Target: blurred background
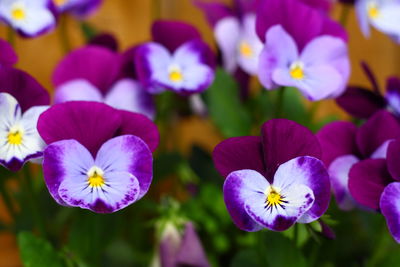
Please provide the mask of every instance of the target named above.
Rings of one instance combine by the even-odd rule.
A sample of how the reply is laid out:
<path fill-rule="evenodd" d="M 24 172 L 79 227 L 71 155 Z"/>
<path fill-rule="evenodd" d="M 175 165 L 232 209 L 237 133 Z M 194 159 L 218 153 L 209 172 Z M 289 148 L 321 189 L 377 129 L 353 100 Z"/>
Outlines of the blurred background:
<path fill-rule="evenodd" d="M 101 9 L 86 20 L 99 32 L 105 32 L 113 34 L 119 42 L 119 50 L 122 51 L 137 43 L 150 40 L 150 27 L 153 20 L 158 19 L 166 19 L 181 20 L 195 25 L 201 32 L 206 41 L 215 48 L 212 31 L 205 19 L 202 12 L 193 5 L 191 0 L 104 0 Z M 346 27 L 350 37 L 349 47 L 352 66 L 352 72 L 350 84 L 371 87 L 360 67 L 360 62 L 363 60 L 367 62 L 375 73 L 382 88 L 384 88 L 385 80 L 390 75 L 400 75 L 400 48 L 386 36 L 374 30 L 370 39 L 365 39 L 359 29 L 353 8 L 351 7 Z M 53 87 L 51 81 L 52 70 L 63 57 L 65 51 L 62 45 L 60 34 L 61 27 L 57 27 L 54 32 L 34 39 L 24 39 L 16 36 L 15 47 L 19 60 L 16 67 L 25 70 L 33 76 L 52 93 Z M 180 133 L 179 148 L 184 152 L 194 143 L 209 151 L 222 139 L 210 122 L 205 119 L 190 117 L 181 121 L 176 130 Z M 0 266 L 21 266 L 19 259 L 15 238 L 10 234 L 1 233 L 0 238 Z M 80 27 L 80 23 L 71 17 L 64 17 L 61 22 L 66 28 L 73 49 L 84 45 L 84 39 Z M 333 113 L 343 119 L 347 118 L 344 112 L 340 110 L 333 101 L 324 101 L 319 107 L 317 116 L 326 116 Z M 344 8 L 350 8 L 336 3 L 331 14 L 334 19 L 339 20 Z M 1 24 L 0 29 L 0 37 L 7 40 L 8 28 Z M 0 209 L 1 220 L 10 220 L 3 207 L 1 202 Z"/>

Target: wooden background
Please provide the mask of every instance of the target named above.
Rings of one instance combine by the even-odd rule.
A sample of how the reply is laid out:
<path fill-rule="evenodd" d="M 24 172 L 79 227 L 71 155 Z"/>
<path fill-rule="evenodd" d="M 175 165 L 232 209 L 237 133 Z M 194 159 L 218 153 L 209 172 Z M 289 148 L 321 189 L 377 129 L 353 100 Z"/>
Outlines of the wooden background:
<path fill-rule="evenodd" d="M 121 49 L 125 49 L 138 42 L 146 41 L 150 38 L 149 31 L 151 22 L 156 18 L 183 20 L 191 23 L 199 28 L 207 42 L 214 45 L 212 33 L 201 12 L 192 5 L 191 0 L 104 0 L 104 4 L 98 12 L 87 20 L 98 30 L 113 33 L 119 41 Z M 350 83 L 369 86 L 359 66 L 361 60 L 367 61 L 375 72 L 382 87 L 388 75 L 400 75 L 400 51 L 399 46 L 395 44 L 386 36 L 374 30 L 370 39 L 365 39 L 359 29 L 352 9 L 347 24 L 350 38 L 349 48 L 352 65 L 352 73 Z M 63 49 L 61 45 L 59 28 L 55 31 L 42 37 L 31 39 L 16 38 L 16 50 L 19 56 L 17 67 L 27 71 L 42 83 L 52 93 L 51 75 L 54 68 L 63 56 Z M 178 131 L 181 133 L 180 144 L 183 149 L 189 144 L 194 142 L 211 149 L 217 143 L 220 138 L 217 132 L 208 121 L 196 118 L 190 118 L 180 124 Z M 19 260 L 14 237 L 8 234 L 0 234 L 0 266 L 20 266 Z M 78 47 L 83 44 L 83 39 L 77 22 L 72 19 L 67 19 L 67 28 L 73 47 Z M 345 114 L 337 108 L 333 101 L 324 101 L 319 107 L 319 116 L 335 113 L 345 119 Z M 335 19 L 339 19 L 342 8 L 338 3 L 334 8 L 332 15 Z M 7 30 L 5 26 L 0 26 L 0 37 L 7 39 Z M 0 205 L 0 219 L 9 220 L 2 205 Z"/>

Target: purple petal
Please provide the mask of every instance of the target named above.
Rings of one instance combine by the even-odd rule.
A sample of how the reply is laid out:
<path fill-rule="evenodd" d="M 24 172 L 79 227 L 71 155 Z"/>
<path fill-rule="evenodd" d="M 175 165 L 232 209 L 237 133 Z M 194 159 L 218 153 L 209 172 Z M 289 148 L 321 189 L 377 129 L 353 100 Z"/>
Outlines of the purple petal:
<path fill-rule="evenodd" d="M 175 267 L 176 261 L 176 255 L 180 247 L 182 240 L 181 235 L 178 231 L 173 223 L 168 222 L 164 228 L 159 246 L 159 254 L 160 262 L 161 266 L 166 267 Z"/>
<path fill-rule="evenodd" d="M 376 94 L 381 95 L 380 92 L 380 88 L 376 78 L 374 74 L 369 66 L 366 62 L 362 61 L 361 64 L 361 66 L 366 76 L 370 82 L 373 90 Z"/>
<path fill-rule="evenodd" d="M 135 57 L 137 50 L 142 44 L 139 44 L 129 48 L 120 55 L 121 59 L 121 66 L 122 64 L 120 76 L 117 78 L 126 78 L 137 79 L 137 76 L 135 66 Z"/>
<path fill-rule="evenodd" d="M 336 103 L 347 112 L 351 115 L 358 118 L 366 119 L 370 117 L 379 110 L 384 108 L 386 106 L 386 102 L 383 97 L 369 90 L 361 88 L 349 86 L 344 94 L 337 98 L 336 99 Z"/>
<path fill-rule="evenodd" d="M 262 139 L 264 155 L 264 160 L 266 168 L 266 175 L 267 179 L 272 179 L 280 164 L 284 163 L 294 158 L 302 156 L 310 156 L 320 158 L 321 156 L 321 148 L 317 138 L 310 130 L 303 126 L 290 120 L 282 119 L 274 119 L 265 123 L 262 127 Z"/>
<path fill-rule="evenodd" d="M 367 159 L 354 164 L 350 170 L 349 177 L 349 189 L 352 196 L 358 203 L 365 206 L 375 210 L 379 210 L 379 200 L 384 189 L 386 185 L 393 181 L 387 169 L 386 162 L 384 159 Z"/>
<path fill-rule="evenodd" d="M 200 39 L 201 36 L 197 29 L 189 24 L 183 22 L 175 21 L 159 20 L 154 22 L 152 26 L 152 34 L 154 42 L 160 43 L 164 46 L 171 52 L 176 51 L 174 50 L 184 43 L 194 39 Z"/>
<path fill-rule="evenodd" d="M 345 210 L 350 210 L 354 208 L 355 204 L 354 200 L 350 194 L 349 189 L 348 183 L 349 179 L 349 173 L 352 166 L 360 160 L 353 155 L 344 155 L 336 158 L 329 166 L 328 170 L 331 182 L 332 189 L 336 199 L 336 201 L 340 209 Z"/>
<path fill-rule="evenodd" d="M 260 55 L 259 60 L 259 70 L 258 74 L 261 84 L 268 89 L 274 89 L 276 86 L 272 78 L 272 75 L 275 69 L 280 68 L 285 68 L 293 62 L 298 58 L 298 51 L 295 43 L 291 36 L 279 25 L 270 28 L 266 35 L 266 43 Z"/>
<path fill-rule="evenodd" d="M 1 39 L 0 40 L 0 52 L 1 50 L 0 57 L 0 66 L 3 67 L 10 67 L 17 63 L 18 59 L 18 57 L 13 48 L 9 43 Z"/>
<path fill-rule="evenodd" d="M 332 3 L 333 4 L 330 0 L 300 0 L 304 3 L 311 7 L 319 10 L 323 12 L 328 14 L 332 7 Z"/>
<path fill-rule="evenodd" d="M 207 65 L 213 69 L 216 67 L 215 55 L 210 48 L 206 43 L 199 39 L 195 39 L 187 42 L 178 47 L 174 53 L 174 59 L 178 62 L 183 64 L 183 66 L 201 63 Z"/>
<path fill-rule="evenodd" d="M 63 140 L 48 145 L 44 152 L 43 169 L 44 180 L 51 195 L 60 205 L 69 205 L 58 194 L 60 185 L 65 179 L 78 180 L 87 179 L 86 173 L 94 164 L 94 161 L 88 150 L 75 140 Z M 83 174 L 82 170 L 86 172 Z"/>
<path fill-rule="evenodd" d="M 71 13 L 76 16 L 82 18 L 91 14 L 98 9 L 102 2 L 102 0 L 80 0 L 76 1 L 70 1 L 63 5 L 59 7 L 58 8 L 60 12 L 67 12 Z"/>
<path fill-rule="evenodd" d="M 34 78 L 27 73 L 23 71 L 11 68 L 0 68 L 0 83 L 1 85 L 0 92 L 8 93 L 15 97 L 21 107 L 23 113 L 24 112 L 34 106 L 49 105 L 50 101 L 49 95 L 45 88 L 38 83 Z"/>
<path fill-rule="evenodd" d="M 228 6 L 221 3 L 217 3 L 207 2 L 201 0 L 197 0 L 196 2 L 195 0 L 195 5 L 201 9 L 204 13 L 209 24 L 213 27 L 217 24 L 220 20 L 230 16 L 234 16 L 235 15 L 232 9 L 228 7 Z"/>
<path fill-rule="evenodd" d="M 103 33 L 98 35 L 97 35 L 90 40 L 89 43 L 90 46 L 95 45 L 107 48 L 114 52 L 118 52 L 118 42 L 115 37 L 115 36 L 109 33 Z"/>
<path fill-rule="evenodd" d="M 122 121 L 120 112 L 102 103 L 93 102 L 73 101 L 54 105 L 41 115 L 38 122 L 38 130 L 41 136 L 47 144 L 62 140 L 71 139 L 75 139 L 88 149 L 94 155 L 103 143 L 112 138 L 117 130 L 121 125 Z"/>
<path fill-rule="evenodd" d="M 365 123 L 361 126 L 357 134 L 356 140 L 359 148 L 364 157 L 369 157 L 386 141 L 400 137 L 400 125 L 396 118 L 390 113 L 384 110 L 383 110 L 376 113 Z"/>
<path fill-rule="evenodd" d="M 118 55 L 106 48 L 97 46 L 86 46 L 86 47 L 75 50 L 66 56 L 57 66 L 53 74 L 53 84 L 57 87 L 68 81 L 76 79 L 83 79 L 88 80 L 91 84 L 100 89 L 103 94 L 109 89 L 119 73 L 120 69 L 120 59 Z"/>
<path fill-rule="evenodd" d="M 400 179 L 400 166 L 399 162 L 400 156 L 400 140 L 396 140 L 391 142 L 390 143 L 387 152 L 387 164 L 388 170 L 392 177 L 394 179 L 399 181 Z"/>
<path fill-rule="evenodd" d="M 159 143 L 160 136 L 156 125 L 149 119 L 145 116 L 141 114 L 131 112 L 122 110 L 120 110 L 119 114 L 122 120 L 117 132 L 114 136 L 123 135 L 134 135 L 142 139 L 148 146 L 151 151 L 155 151 Z"/>
<path fill-rule="evenodd" d="M 391 110 L 398 116 L 400 116 L 400 79 L 396 77 L 389 77 L 387 80 L 387 89 L 385 97 Z"/>
<path fill-rule="evenodd" d="M 103 97 L 100 91 L 86 80 L 82 79 L 75 79 L 77 80 L 72 80 L 64 83 L 55 89 L 54 98 L 54 104 L 70 101 L 90 101 L 103 102 Z"/>
<path fill-rule="evenodd" d="M 241 171 L 236 171 L 229 174 L 225 181 L 223 189 L 224 199 L 227 209 L 235 225 L 242 230 L 250 232 L 258 231 L 262 229 L 261 225 L 260 225 L 251 218 L 245 208 L 246 202 L 254 198 L 263 199 L 265 205 L 265 197 L 264 192 L 270 185 L 266 179 L 259 173 L 253 170 L 239 170 Z"/>
<path fill-rule="evenodd" d="M 380 206 L 382 213 L 385 217 L 387 224 L 391 234 L 398 244 L 400 241 L 400 183 L 395 182 L 388 185 L 384 190 L 380 199 Z"/>
<path fill-rule="evenodd" d="M 126 199 L 125 203 L 120 203 L 120 209 L 142 198 L 147 192 L 150 186 L 152 179 L 152 154 L 147 145 L 143 140 L 138 137 L 131 135 L 124 135 L 112 139 L 103 144 L 97 154 L 95 161 L 95 165 L 101 168 L 105 174 L 105 179 L 108 174 L 115 174 L 116 177 L 121 176 L 117 173 L 128 173 L 132 175 L 138 183 L 140 189 L 139 192 L 135 192 L 136 196 L 133 198 Z M 109 180 L 109 186 L 115 189 L 118 188 L 120 189 L 129 182 L 128 176 L 124 176 L 125 180 Z"/>
<path fill-rule="evenodd" d="M 178 266 L 188 266 L 205 267 L 209 267 L 210 265 L 208 262 L 207 258 L 200 240 L 194 228 L 193 224 L 190 222 L 186 224 L 180 248 L 176 256 L 176 262 Z"/>
<path fill-rule="evenodd" d="M 235 7 L 237 12 L 236 12 L 242 19 L 246 14 L 251 13 L 255 13 L 257 10 L 258 5 L 258 1 L 256 0 L 233 0 L 234 4 Z"/>
<path fill-rule="evenodd" d="M 213 154 L 213 159 L 215 167 L 218 171 L 224 178 L 228 176 L 231 172 L 244 169 L 250 169 L 255 170 L 260 173 L 264 173 L 265 169 L 263 161 L 262 146 L 260 137 L 252 136 L 245 137 L 235 137 L 227 139 L 218 144 L 214 149 Z"/>
<path fill-rule="evenodd" d="M 299 185 L 303 185 L 310 189 L 313 194 L 314 203 L 305 210 L 299 217 L 298 221 L 302 223 L 309 223 L 319 218 L 324 214 L 328 207 L 330 199 L 330 185 L 329 176 L 322 162 L 316 158 L 310 157 L 299 157 L 288 161 L 280 165 L 275 174 L 273 182 L 273 186 L 276 186 L 282 189 L 282 193 L 285 188 L 294 187 L 294 188 Z"/>
<path fill-rule="evenodd" d="M 333 122 L 323 127 L 317 134 L 318 139 L 320 143 L 323 152 L 322 159 L 326 166 L 328 167 L 337 157 L 350 154 L 358 156 L 359 154 L 356 142 L 357 127 L 353 124 L 349 122 L 340 121 L 336 122 Z"/>

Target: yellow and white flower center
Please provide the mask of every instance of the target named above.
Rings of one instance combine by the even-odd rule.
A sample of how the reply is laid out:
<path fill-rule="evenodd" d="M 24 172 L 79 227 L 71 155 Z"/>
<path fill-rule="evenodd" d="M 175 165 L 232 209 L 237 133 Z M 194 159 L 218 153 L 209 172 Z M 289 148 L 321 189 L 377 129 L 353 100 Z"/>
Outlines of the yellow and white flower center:
<path fill-rule="evenodd" d="M 184 79 L 181 69 L 180 70 L 179 66 L 173 65 L 171 67 L 170 65 L 168 72 L 169 70 L 169 77 L 170 81 L 175 82 L 175 83 L 182 82 Z"/>
<path fill-rule="evenodd" d="M 248 58 L 252 57 L 254 53 L 253 54 L 253 50 L 249 43 L 243 40 L 243 41 L 240 42 L 239 47 L 239 51 L 242 56 Z"/>
<path fill-rule="evenodd" d="M 61 6 L 67 3 L 69 1 L 67 0 L 53 0 L 54 4 L 57 6 Z"/>
<path fill-rule="evenodd" d="M 379 17 L 380 13 L 380 11 L 378 5 L 374 2 L 370 2 L 369 4 L 368 2 L 367 8 L 368 16 L 369 18 L 374 19 L 378 17 Z"/>
<path fill-rule="evenodd" d="M 14 4 L 11 9 L 11 17 L 15 20 L 20 21 L 25 19 L 26 17 L 26 9 L 24 4 L 19 2 L 18 2 Z"/>
<path fill-rule="evenodd" d="M 291 64 L 289 72 L 291 77 L 296 80 L 300 80 L 304 79 L 305 76 L 304 71 L 304 65 L 302 62 L 296 61 Z"/>
<path fill-rule="evenodd" d="M 89 186 L 94 187 L 102 187 L 105 183 L 103 170 L 96 166 L 93 166 L 87 173 L 88 178 L 88 182 Z"/>
<path fill-rule="evenodd" d="M 281 205 L 286 202 L 285 201 L 284 198 L 280 193 L 281 190 L 279 188 L 271 186 L 270 185 L 264 193 L 266 197 L 266 206 L 270 206 L 275 207 L 273 206 Z"/>
<path fill-rule="evenodd" d="M 23 129 L 19 126 L 13 126 L 12 129 L 11 127 L 7 136 L 7 142 L 11 145 L 21 145 L 23 141 Z"/>

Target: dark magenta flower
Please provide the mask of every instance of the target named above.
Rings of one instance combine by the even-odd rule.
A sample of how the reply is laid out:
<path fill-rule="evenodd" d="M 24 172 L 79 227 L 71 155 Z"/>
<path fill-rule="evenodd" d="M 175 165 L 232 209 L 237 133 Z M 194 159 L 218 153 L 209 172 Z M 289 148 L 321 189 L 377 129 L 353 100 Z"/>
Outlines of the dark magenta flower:
<path fill-rule="evenodd" d="M 0 40 L 0 67 L 10 67 L 14 65 L 18 61 L 18 57 L 13 48 L 9 43 L 1 39 Z"/>
<path fill-rule="evenodd" d="M 358 187 L 364 185 L 367 178 L 362 175 L 355 175 L 359 172 L 369 176 L 375 175 L 372 172 L 368 175 L 369 165 L 384 164 L 384 159 L 386 158 L 387 148 L 390 142 L 400 136 L 400 124 L 393 115 L 385 111 L 379 111 L 358 129 L 355 125 L 349 122 L 334 122 L 327 125 L 320 130 L 317 135 L 323 150 L 323 154 L 322 158 L 329 172 L 333 191 L 338 205 L 341 209 L 348 210 L 353 208 L 355 204 L 353 198 L 359 203 L 373 209 L 378 209 L 379 196 L 375 195 L 375 191 L 368 192 L 368 198 L 360 197 Z"/>
<path fill-rule="evenodd" d="M 283 119 L 274 119 L 267 122 L 262 126 L 261 137 L 251 136 L 230 138 L 217 145 L 213 153 L 214 164 L 220 174 L 226 178 L 224 185 L 224 199 L 228 210 L 235 224 L 241 229 L 247 231 L 257 231 L 265 227 L 275 231 L 282 231 L 287 229 L 295 223 L 309 223 L 321 217 L 328 207 L 330 198 L 330 187 L 328 174 L 322 162 L 318 159 L 321 155 L 321 148 L 315 135 L 306 128 L 294 122 Z"/>
<path fill-rule="evenodd" d="M 182 94 L 187 95 L 204 91 L 210 86 L 214 79 L 214 66 L 215 68 L 214 56 L 207 44 L 202 41 L 199 33 L 195 28 L 188 24 L 174 21 L 158 21 L 153 24 L 152 33 L 154 42 L 145 43 L 137 49 L 135 57 L 135 64 L 138 77 L 143 84 L 152 91 L 158 91 L 166 89 Z"/>
<path fill-rule="evenodd" d="M 270 90 L 283 86 L 297 87 L 309 100 L 318 100 L 336 97 L 345 91 L 350 72 L 350 66 L 346 42 L 347 38 L 345 31 L 341 26 L 316 9 L 296 0 L 265 0 L 259 6 L 256 25 L 258 35 L 266 43 L 260 55 L 258 73 L 261 83 Z"/>
<path fill-rule="evenodd" d="M 151 118 L 155 115 L 154 103 L 151 95 L 146 92 L 139 82 L 132 77 L 122 76 L 123 66 L 123 56 L 107 48 L 96 45 L 91 45 L 76 50 L 67 55 L 58 65 L 55 70 L 53 76 L 53 82 L 56 86 L 54 99 L 55 103 L 76 100 L 104 102 L 116 108 L 134 112 L 139 112 Z"/>
<path fill-rule="evenodd" d="M 36 126 L 39 115 L 48 108 L 49 100 L 49 96 L 46 90 L 33 78 L 25 72 L 15 69 L 2 67 L 0 70 L 0 81 L 1 85 L 0 92 L 0 137 L 1 141 L 0 150 L 0 164 L 13 171 L 18 171 L 24 164 L 28 160 L 41 157 L 45 144 L 37 131 Z"/>
<path fill-rule="evenodd" d="M 70 13 L 74 15 L 79 17 L 83 17 L 89 15 L 99 8 L 102 2 L 102 0 L 53 0 L 53 1 L 56 6 L 59 13 Z"/>
<path fill-rule="evenodd" d="M 96 102 L 73 101 L 54 105 L 41 115 L 38 122 L 38 131 L 48 145 L 44 153 L 43 168 L 45 181 L 51 195 L 61 205 L 84 208 L 100 213 L 107 213 L 114 212 L 127 206 L 143 197 L 149 188 L 152 178 L 152 153 L 158 145 L 159 137 L 156 125 L 144 116 L 139 114 L 115 109 L 104 104 Z"/>
<path fill-rule="evenodd" d="M 24 37 L 34 37 L 47 32 L 55 28 L 57 22 L 57 18 L 54 5 L 52 0 L 6 0 L 0 2 L 0 19 L 6 23 Z"/>
<path fill-rule="evenodd" d="M 367 119 L 373 115 L 373 114 L 382 109 L 387 109 L 399 117 L 400 115 L 400 79 L 396 77 L 388 77 L 386 84 L 386 93 L 383 97 L 381 90 L 373 73 L 367 64 L 362 63 L 362 66 L 365 73 L 372 86 L 372 90 L 357 86 L 349 86 L 343 95 L 337 98 L 336 101 L 338 105 L 351 115 L 358 118 Z"/>

